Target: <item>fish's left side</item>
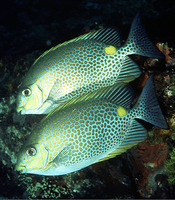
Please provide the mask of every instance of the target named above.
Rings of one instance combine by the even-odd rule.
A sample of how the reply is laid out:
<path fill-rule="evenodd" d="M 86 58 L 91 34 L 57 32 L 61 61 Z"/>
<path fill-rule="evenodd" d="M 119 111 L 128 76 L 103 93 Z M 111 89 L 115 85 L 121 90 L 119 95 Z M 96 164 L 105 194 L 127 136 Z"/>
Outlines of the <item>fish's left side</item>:
<path fill-rule="evenodd" d="M 139 77 L 141 73 L 139 66 L 133 62 L 129 55 L 135 54 L 158 58 L 161 58 L 163 54 L 156 47 L 149 39 L 141 22 L 139 14 L 137 14 L 132 23 L 130 32 L 125 44 L 121 44 L 120 36 L 117 30 L 110 28 L 102 29 L 85 34 L 71 40 L 58 45 L 43 53 L 33 64 L 23 80 L 20 86 L 17 98 L 17 106 L 16 110 L 22 114 L 47 114 L 56 108 L 56 107 L 64 105 L 64 108 L 72 103 L 72 102 L 77 103 L 91 98 L 91 93 L 96 91 L 97 95 L 94 95 L 94 98 L 98 96 L 98 92 L 103 88 L 108 87 L 116 83 L 121 82 L 127 83 Z"/>

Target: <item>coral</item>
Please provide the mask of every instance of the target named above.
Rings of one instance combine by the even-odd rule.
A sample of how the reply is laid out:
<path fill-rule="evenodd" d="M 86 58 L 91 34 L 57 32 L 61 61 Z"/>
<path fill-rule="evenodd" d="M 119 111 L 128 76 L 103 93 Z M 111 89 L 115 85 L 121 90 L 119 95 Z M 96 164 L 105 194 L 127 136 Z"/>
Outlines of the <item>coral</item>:
<path fill-rule="evenodd" d="M 154 177 L 157 172 L 163 165 L 167 157 L 167 145 L 164 143 L 155 144 L 151 143 L 147 140 L 145 140 L 145 141 L 139 144 L 134 148 L 131 150 L 132 154 L 132 161 L 134 169 L 133 174 L 137 183 L 139 192 L 142 197 L 150 197 L 154 193 L 156 189 L 156 185 L 152 183 L 152 178 L 150 177 Z"/>
<path fill-rule="evenodd" d="M 175 64 L 175 57 L 174 59 L 175 53 L 173 52 L 173 48 L 170 48 L 168 45 L 168 43 L 157 43 L 156 45 L 159 50 L 165 55 L 165 60 L 166 64 L 168 64 L 174 66 Z"/>

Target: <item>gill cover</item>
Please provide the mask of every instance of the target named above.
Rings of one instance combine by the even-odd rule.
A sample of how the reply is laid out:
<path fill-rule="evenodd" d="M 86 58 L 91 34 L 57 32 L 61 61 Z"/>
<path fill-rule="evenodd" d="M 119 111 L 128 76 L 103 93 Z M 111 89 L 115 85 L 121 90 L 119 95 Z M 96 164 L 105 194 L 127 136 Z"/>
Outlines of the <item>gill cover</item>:
<path fill-rule="evenodd" d="M 16 166 L 16 170 L 21 171 L 23 172 L 21 173 L 30 173 L 32 169 L 32 173 L 34 171 L 38 172 L 44 170 L 48 163 L 49 153 L 49 152 L 45 147 L 43 144 L 34 144 L 36 145 L 31 145 L 24 148 L 18 156 L 18 163 L 20 163 Z M 42 162 L 43 161 L 45 162 Z"/>
<path fill-rule="evenodd" d="M 43 93 L 41 89 L 36 85 L 38 84 L 34 84 L 24 88 L 23 88 L 18 92 L 17 105 L 17 112 L 20 112 L 21 110 L 21 114 L 28 114 L 33 113 L 33 111 L 38 109 L 42 106 L 43 102 Z"/>

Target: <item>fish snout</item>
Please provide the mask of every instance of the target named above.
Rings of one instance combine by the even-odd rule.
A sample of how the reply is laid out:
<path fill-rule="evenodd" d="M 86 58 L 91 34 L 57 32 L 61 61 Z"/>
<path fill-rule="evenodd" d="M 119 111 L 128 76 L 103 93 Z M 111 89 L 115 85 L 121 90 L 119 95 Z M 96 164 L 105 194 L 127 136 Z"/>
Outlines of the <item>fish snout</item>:
<path fill-rule="evenodd" d="M 20 113 L 24 108 L 20 106 L 20 108 L 18 105 L 16 109 L 17 113 Z"/>
<path fill-rule="evenodd" d="M 26 168 L 25 165 L 19 164 L 18 163 L 15 167 L 16 172 L 17 171 L 24 172 Z"/>

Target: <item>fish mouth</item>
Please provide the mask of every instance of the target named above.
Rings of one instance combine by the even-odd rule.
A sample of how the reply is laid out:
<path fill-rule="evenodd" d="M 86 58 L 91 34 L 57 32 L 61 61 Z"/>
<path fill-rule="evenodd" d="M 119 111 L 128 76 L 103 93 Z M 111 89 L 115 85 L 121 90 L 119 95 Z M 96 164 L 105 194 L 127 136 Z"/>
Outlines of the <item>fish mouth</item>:
<path fill-rule="evenodd" d="M 21 111 L 21 114 L 24 109 L 24 107 L 17 107 L 16 109 L 17 113 L 20 113 Z"/>
<path fill-rule="evenodd" d="M 16 109 L 17 113 L 21 114 L 22 115 L 29 114 L 33 114 L 33 111 L 32 113 L 33 110 L 30 110 L 26 111 L 26 110 L 23 106 L 21 107 L 17 107 Z"/>
<path fill-rule="evenodd" d="M 15 169 L 18 171 L 22 172 L 23 173 L 24 173 L 26 169 L 25 165 L 24 165 L 18 164 L 20 165 L 16 165 Z"/>

